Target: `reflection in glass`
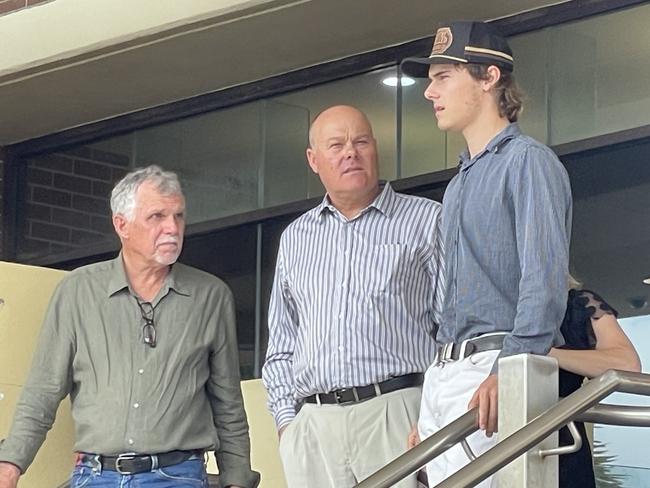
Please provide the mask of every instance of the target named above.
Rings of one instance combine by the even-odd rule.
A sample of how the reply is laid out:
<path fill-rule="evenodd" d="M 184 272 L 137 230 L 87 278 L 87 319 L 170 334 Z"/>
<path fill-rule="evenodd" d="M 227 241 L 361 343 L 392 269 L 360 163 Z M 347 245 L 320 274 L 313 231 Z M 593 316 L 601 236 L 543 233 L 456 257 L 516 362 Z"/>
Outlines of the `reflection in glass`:
<path fill-rule="evenodd" d="M 262 102 L 263 111 L 262 138 L 264 144 L 262 165 L 260 175 L 263 182 L 263 194 L 260 200 L 260 207 L 266 207 L 304 199 L 309 195 L 309 181 L 311 171 L 306 161 L 305 152 L 308 142 L 309 118 L 309 111 L 304 107 L 299 107 L 274 100 Z"/>
<path fill-rule="evenodd" d="M 605 479 L 620 479 L 623 487 L 645 487 L 650 486 L 650 458 L 647 454 L 648 436 L 648 428 L 636 428 L 615 426 L 597 425 L 594 431 L 594 442 L 601 447 L 601 457 L 606 461 L 598 463 L 599 469 L 603 474 Z M 643 315 L 619 320 L 622 327 L 637 349 L 643 366 L 643 373 L 650 373 L 650 315 Z M 616 393 L 604 399 L 605 403 L 642 406 L 650 407 L 650 397 L 620 393 Z M 612 485 L 601 483 L 598 488 Z"/>
<path fill-rule="evenodd" d="M 571 253 L 573 272 L 582 281 L 587 289 L 597 290 L 619 313 L 619 321 L 637 349 L 646 373 L 650 364 L 650 310 L 648 303 L 650 287 L 642 282 L 650 273 L 650 169 L 647 162 L 650 154 L 650 140 L 645 139 L 562 157 L 570 177 L 574 201 L 574 214 Z M 633 487 L 650 486 L 650 462 L 646 452 L 649 429 L 597 425 L 594 430 L 595 446 L 594 463 L 601 478 L 612 482 L 599 484 L 600 488 L 616 486 Z M 607 398 L 606 403 L 643 405 L 650 406 L 650 397 L 615 394 Z"/>
<path fill-rule="evenodd" d="M 543 47 L 548 45 L 551 28 L 519 35 L 509 39 L 510 44 L 516 61 L 514 76 L 524 93 L 524 109 L 519 121 L 520 127 L 524 133 L 545 144 L 549 144 L 548 135 L 548 87 L 549 83 L 547 69 L 550 50 Z"/>
<path fill-rule="evenodd" d="M 650 20 L 650 4 L 636 7 L 520 35 L 510 39 L 516 61 L 515 75 L 528 95 L 522 126 L 530 135 L 547 144 L 556 145 L 623 130 L 647 125 L 650 108 L 650 86 L 647 82 L 650 78 L 650 31 L 647 27 Z"/>
<path fill-rule="evenodd" d="M 396 68 L 392 67 L 316 86 L 277 97 L 272 100 L 298 107 L 302 107 L 308 111 L 311 121 L 322 111 L 333 105 L 345 104 L 354 106 L 365 112 L 371 122 L 378 145 L 380 173 L 381 178 L 391 180 L 397 178 L 397 153 L 396 130 L 396 87 L 385 86 L 381 81 L 388 76 L 396 76 Z M 312 176 L 310 180 L 310 189 L 309 196 L 315 196 L 324 194 L 322 186 L 316 177 Z"/>
<path fill-rule="evenodd" d="M 235 107 L 142 130 L 137 132 L 135 153 L 138 166 L 156 164 L 178 173 L 185 192 L 188 212 L 188 224 L 253 210 L 258 208 L 258 181 L 262 142 L 260 137 L 262 120 L 258 102 Z"/>
<path fill-rule="evenodd" d="M 251 224 L 214 232 L 205 235 L 186 238 L 182 255 L 179 260 L 184 263 L 201 269 L 222 279 L 232 290 L 235 300 L 238 344 L 240 353 L 240 371 L 243 379 L 254 378 L 256 314 L 256 262 L 257 228 L 256 224 Z"/>
<path fill-rule="evenodd" d="M 402 120 L 401 143 L 401 177 L 407 177 L 414 176 L 444 169 L 447 165 L 446 134 L 438 129 L 431 102 L 425 99 L 423 94 L 428 84 L 428 80 L 419 78 L 413 86 L 403 87 L 401 91 L 402 101 L 401 114 Z"/>

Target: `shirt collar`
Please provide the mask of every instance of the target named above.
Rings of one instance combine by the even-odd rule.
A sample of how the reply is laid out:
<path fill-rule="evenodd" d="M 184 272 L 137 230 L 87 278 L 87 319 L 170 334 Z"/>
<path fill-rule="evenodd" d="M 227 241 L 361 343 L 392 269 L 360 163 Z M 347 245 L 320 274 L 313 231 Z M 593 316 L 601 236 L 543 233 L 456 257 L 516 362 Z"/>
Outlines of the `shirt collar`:
<path fill-rule="evenodd" d="M 127 279 L 122 259 L 122 254 L 121 251 L 117 257 L 110 261 L 109 278 L 108 291 L 108 295 L 111 296 L 124 289 L 129 287 L 128 279 Z"/>
<path fill-rule="evenodd" d="M 494 137 L 489 142 L 484 149 L 473 158 L 470 158 L 468 149 L 465 149 L 461 154 L 459 164 L 460 168 L 464 170 L 470 167 L 486 153 L 497 153 L 502 146 L 508 141 L 522 134 L 518 124 L 516 122 L 512 122 Z"/>
<path fill-rule="evenodd" d="M 396 195 L 391 186 L 388 182 L 381 180 L 379 184 L 381 190 L 379 194 L 368 206 L 359 213 L 359 216 L 367 212 L 370 208 L 374 208 L 387 217 L 391 217 L 396 201 Z M 320 217 L 326 213 L 338 213 L 338 211 L 332 204 L 327 193 L 316 209 L 315 217 Z"/>
<path fill-rule="evenodd" d="M 122 258 L 121 251 L 116 258 L 110 261 L 109 279 L 108 290 L 108 295 L 111 296 L 127 288 L 131 294 L 135 294 L 131 288 L 126 275 Z M 167 294 L 170 289 L 181 295 L 190 296 L 191 294 L 189 284 L 185 277 L 181 267 L 176 265 L 172 265 L 170 271 L 166 277 L 159 296 L 163 296 Z"/>

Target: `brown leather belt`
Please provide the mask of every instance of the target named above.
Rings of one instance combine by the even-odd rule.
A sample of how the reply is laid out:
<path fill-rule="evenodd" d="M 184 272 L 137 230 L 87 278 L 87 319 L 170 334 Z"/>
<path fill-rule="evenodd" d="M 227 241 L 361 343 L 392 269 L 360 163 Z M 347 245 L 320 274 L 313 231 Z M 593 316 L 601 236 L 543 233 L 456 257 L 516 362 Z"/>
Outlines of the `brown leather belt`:
<path fill-rule="evenodd" d="M 319 404 L 337 404 L 341 405 L 360 402 L 387 393 L 410 387 L 414 387 L 422 385 L 424 376 L 423 373 L 411 373 L 386 380 L 379 383 L 358 387 L 353 387 L 336 390 L 328 393 L 315 394 L 303 399 L 306 403 Z"/>

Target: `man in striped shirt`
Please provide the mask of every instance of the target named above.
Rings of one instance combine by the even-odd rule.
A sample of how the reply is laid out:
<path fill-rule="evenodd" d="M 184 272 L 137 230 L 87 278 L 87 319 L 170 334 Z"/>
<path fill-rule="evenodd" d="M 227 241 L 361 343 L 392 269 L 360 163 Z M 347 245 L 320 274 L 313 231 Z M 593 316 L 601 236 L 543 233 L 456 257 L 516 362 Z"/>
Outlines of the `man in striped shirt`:
<path fill-rule="evenodd" d="M 379 184 L 376 142 L 366 116 L 354 107 L 336 106 L 323 111 L 311 125 L 307 158 L 311 169 L 318 174 L 327 192 L 321 204 L 298 218 L 282 233 L 269 312 L 269 344 L 263 376 L 280 437 L 280 451 L 289 487 L 352 487 L 405 451 L 408 432 L 418 416 L 422 375 L 433 359 L 443 270 L 438 228 L 440 204 L 427 199 L 395 193 L 388 183 Z M 397 486 L 415 488 L 416 480 L 412 476 Z"/>

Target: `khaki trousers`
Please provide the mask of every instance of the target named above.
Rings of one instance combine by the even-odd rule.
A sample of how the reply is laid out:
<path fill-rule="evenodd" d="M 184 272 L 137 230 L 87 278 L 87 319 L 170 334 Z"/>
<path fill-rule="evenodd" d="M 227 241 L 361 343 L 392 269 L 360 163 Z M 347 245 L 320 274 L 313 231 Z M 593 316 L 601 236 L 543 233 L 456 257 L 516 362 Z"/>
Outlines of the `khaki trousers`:
<path fill-rule="evenodd" d="M 421 387 L 408 388 L 385 394 L 363 402 L 341 406 L 305 404 L 296 417 L 285 430 L 280 441 L 280 451 L 288 488 L 341 488 L 352 487 L 406 451 L 408 435 L 412 426 L 417 421 L 421 394 Z M 417 488 L 417 482 L 413 475 L 395 486 L 402 488 Z"/>

